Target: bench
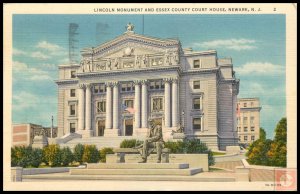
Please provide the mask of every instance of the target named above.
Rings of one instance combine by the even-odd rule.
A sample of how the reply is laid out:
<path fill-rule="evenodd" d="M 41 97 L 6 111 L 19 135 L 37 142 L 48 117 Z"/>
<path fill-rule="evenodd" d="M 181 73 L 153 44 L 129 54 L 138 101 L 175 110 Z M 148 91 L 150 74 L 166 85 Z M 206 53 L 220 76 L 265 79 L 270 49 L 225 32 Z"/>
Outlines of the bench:
<path fill-rule="evenodd" d="M 117 148 L 113 150 L 114 152 L 117 156 L 117 163 L 125 163 L 125 155 L 128 154 L 140 154 L 138 150 L 133 148 Z M 162 149 L 161 162 L 164 163 L 169 163 L 169 150 L 168 148 L 164 148 Z M 156 153 L 156 149 L 151 152 L 152 153 Z"/>

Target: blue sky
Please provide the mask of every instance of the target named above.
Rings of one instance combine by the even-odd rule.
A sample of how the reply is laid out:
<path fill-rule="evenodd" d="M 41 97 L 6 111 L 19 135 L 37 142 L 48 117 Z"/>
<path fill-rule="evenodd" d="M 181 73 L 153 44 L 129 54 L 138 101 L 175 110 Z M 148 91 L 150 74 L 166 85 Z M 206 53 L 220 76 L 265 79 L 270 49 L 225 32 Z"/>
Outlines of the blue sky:
<path fill-rule="evenodd" d="M 56 126 L 57 106 L 57 87 L 53 80 L 58 79 L 58 65 L 68 63 L 68 31 L 69 23 L 75 23 L 79 24 L 77 39 L 78 51 L 85 47 L 97 46 L 122 34 L 125 30 L 125 26 L 129 21 L 135 25 L 135 32 L 141 34 L 162 38 L 179 38 L 183 48 L 191 47 L 196 50 L 216 49 L 219 57 L 232 57 L 236 77 L 240 79 L 240 89 L 239 98 L 248 97 L 259 97 L 261 102 L 261 126 L 266 129 L 268 138 L 273 138 L 273 131 L 278 121 L 286 115 L 285 80 L 285 41 L 286 37 L 285 30 L 285 15 L 264 15 L 144 15 L 144 30 L 143 28 L 143 15 L 13 15 L 13 108 L 12 113 L 13 123 L 26 123 L 30 122 L 47 126 L 51 126 L 51 115 L 54 115 L 54 122 Z"/>

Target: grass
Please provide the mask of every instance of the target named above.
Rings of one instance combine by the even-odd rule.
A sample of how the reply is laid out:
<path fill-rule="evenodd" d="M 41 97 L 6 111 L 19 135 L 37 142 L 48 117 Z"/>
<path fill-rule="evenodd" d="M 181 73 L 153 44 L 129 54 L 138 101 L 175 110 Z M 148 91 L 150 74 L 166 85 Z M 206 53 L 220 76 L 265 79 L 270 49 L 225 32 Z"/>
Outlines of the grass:
<path fill-rule="evenodd" d="M 213 156 L 220 155 L 225 155 L 227 153 L 217 152 L 212 152 Z"/>
<path fill-rule="evenodd" d="M 209 167 L 209 172 L 220 171 L 225 171 L 222 169 Z"/>

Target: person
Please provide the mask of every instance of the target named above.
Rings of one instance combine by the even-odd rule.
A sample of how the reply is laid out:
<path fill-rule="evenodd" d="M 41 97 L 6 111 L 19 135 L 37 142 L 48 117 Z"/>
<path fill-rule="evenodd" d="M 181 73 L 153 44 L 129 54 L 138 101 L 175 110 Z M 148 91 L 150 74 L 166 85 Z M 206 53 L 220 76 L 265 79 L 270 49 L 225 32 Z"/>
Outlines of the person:
<path fill-rule="evenodd" d="M 142 146 L 142 150 L 141 154 L 142 158 L 139 162 L 140 163 L 145 163 L 147 162 L 147 158 L 151 153 L 154 149 L 154 147 L 156 147 L 157 155 L 157 163 L 159 163 L 161 162 L 161 158 L 163 142 L 162 131 L 162 127 L 159 125 L 155 125 L 154 121 L 153 119 L 149 119 L 149 126 L 150 130 Z"/>

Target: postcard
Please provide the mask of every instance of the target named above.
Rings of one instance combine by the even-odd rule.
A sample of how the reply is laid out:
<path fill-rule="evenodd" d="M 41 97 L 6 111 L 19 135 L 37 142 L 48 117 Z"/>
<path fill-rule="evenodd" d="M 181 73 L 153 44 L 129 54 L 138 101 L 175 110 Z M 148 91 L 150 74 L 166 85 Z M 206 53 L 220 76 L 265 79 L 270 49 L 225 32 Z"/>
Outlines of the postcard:
<path fill-rule="evenodd" d="M 39 4 L 5 3 L 4 7 L 4 131 L 4 159 L 3 166 L 4 190 L 151 190 L 158 191 L 173 190 L 270 190 L 274 191 L 297 190 L 296 87 L 296 40 L 297 4 L 145 4 Z"/>

